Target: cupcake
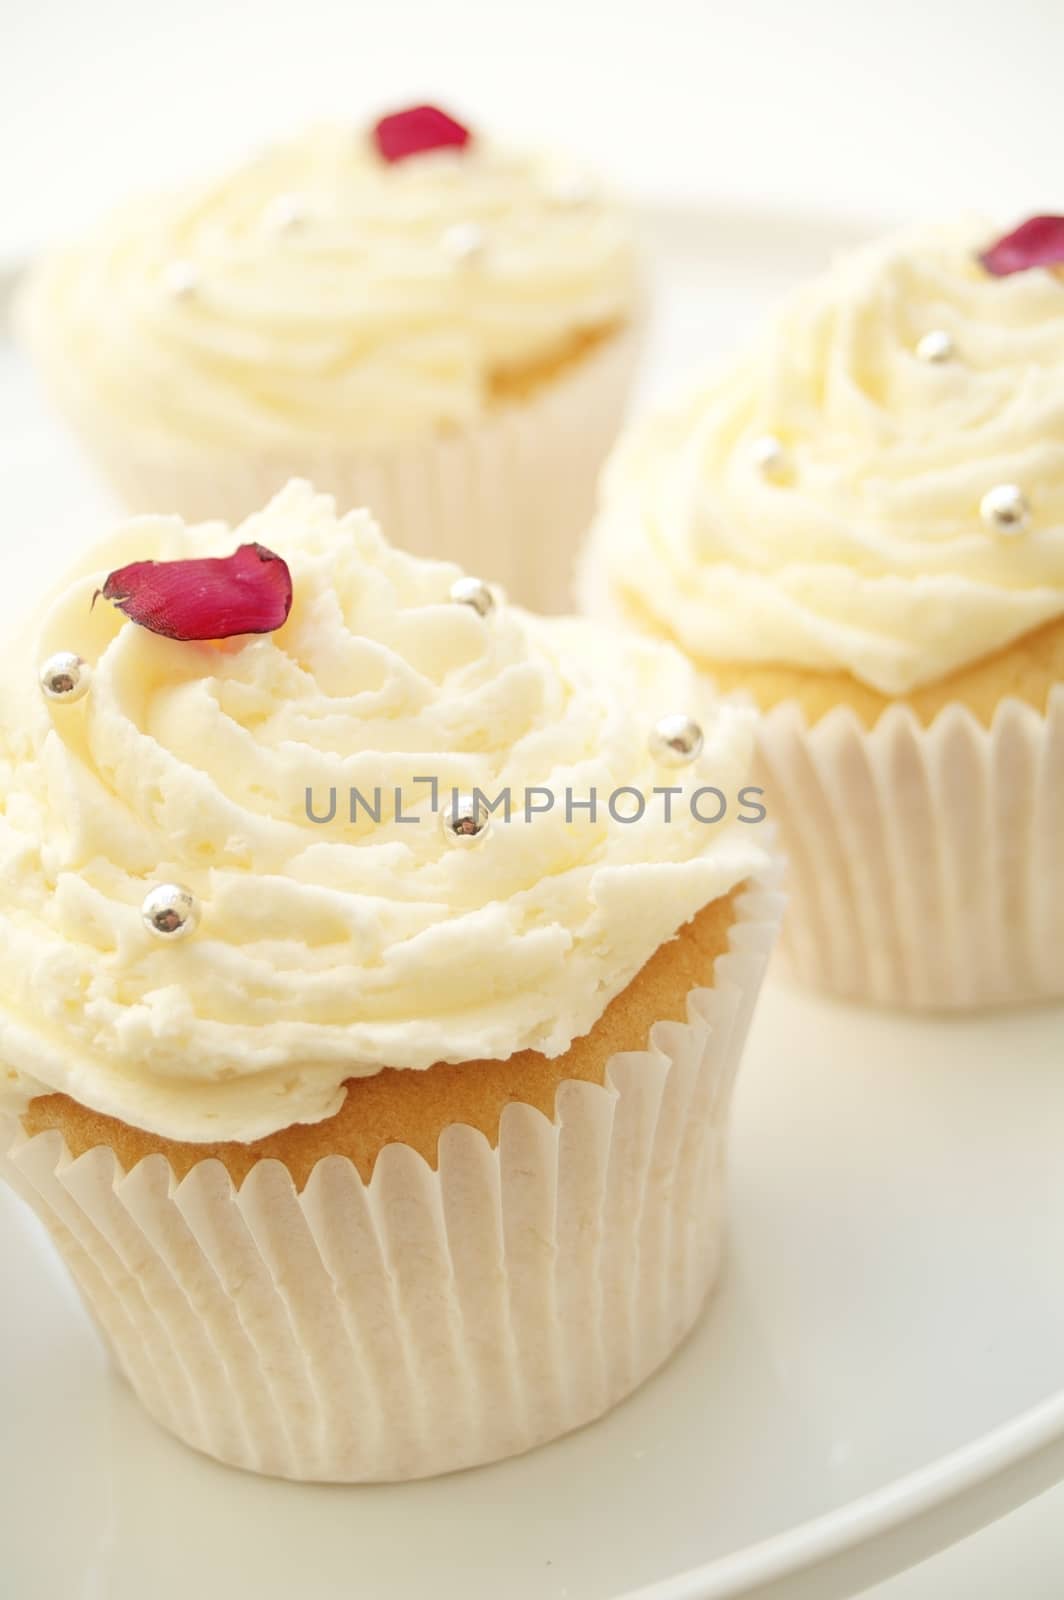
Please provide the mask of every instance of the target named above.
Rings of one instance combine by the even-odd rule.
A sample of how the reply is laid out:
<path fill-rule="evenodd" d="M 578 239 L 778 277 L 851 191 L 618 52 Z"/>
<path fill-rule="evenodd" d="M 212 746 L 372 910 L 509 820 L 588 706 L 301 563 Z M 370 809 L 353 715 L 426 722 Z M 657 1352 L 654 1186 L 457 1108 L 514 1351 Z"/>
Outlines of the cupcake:
<path fill-rule="evenodd" d="M 386 116 L 372 128 L 319 127 L 208 186 L 140 201 L 43 265 L 28 285 L 19 316 L 27 342 L 56 401 L 129 510 L 238 521 L 256 511 L 294 475 L 310 476 L 344 505 L 372 505 L 396 543 L 420 555 L 447 556 L 506 586 L 513 598 L 542 609 L 566 609 L 574 544 L 591 520 L 596 475 L 618 429 L 634 364 L 641 283 L 631 219 L 586 171 L 560 158 L 505 149 L 430 106 Z"/>
<path fill-rule="evenodd" d="M 1064 997 L 1064 401 L 1064 280 L 1045 265 L 1064 258 L 1064 220 L 1041 218 L 992 245 L 990 229 L 970 223 L 910 231 L 863 249 L 793 295 L 757 344 L 679 403 L 637 426 L 608 467 L 587 569 L 588 598 L 646 633 L 675 641 L 720 688 L 748 693 L 760 706 L 759 763 L 769 809 L 792 864 L 783 946 L 794 973 L 839 995 L 895 1007 L 951 1010 Z"/>
<path fill-rule="evenodd" d="M 161 1425 L 214 1458 L 260 1472 L 313 1481 L 395 1480 L 437 1473 L 520 1452 L 599 1416 L 661 1365 L 691 1327 L 718 1271 L 728 1097 L 780 907 L 767 839 L 744 800 L 753 713 L 709 702 L 681 653 L 576 619 L 544 620 L 507 605 L 483 582 L 391 548 L 363 510 L 337 520 L 332 501 L 296 481 L 236 531 L 164 517 L 134 518 L 62 585 L 27 640 L 9 653 L 0 760 L 0 1168 L 42 1217 L 136 1393 Z"/>

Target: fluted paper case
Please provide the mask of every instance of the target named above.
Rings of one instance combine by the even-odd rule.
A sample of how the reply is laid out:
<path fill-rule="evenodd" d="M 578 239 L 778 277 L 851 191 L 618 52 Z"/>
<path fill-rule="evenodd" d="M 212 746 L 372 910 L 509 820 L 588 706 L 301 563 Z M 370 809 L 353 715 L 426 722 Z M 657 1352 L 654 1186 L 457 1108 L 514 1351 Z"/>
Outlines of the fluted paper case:
<path fill-rule="evenodd" d="M 406 1145 L 385 1147 L 367 1184 L 344 1156 L 320 1161 L 301 1193 L 278 1162 L 261 1161 L 237 1190 L 219 1161 L 205 1159 L 179 1183 L 163 1155 L 150 1156 L 126 1173 L 105 1147 L 72 1159 L 57 1131 L 29 1138 L 8 1118 L 1 1167 L 46 1224 L 130 1382 L 152 1417 L 190 1445 L 229 1464 L 295 1479 L 351 1482 L 406 1479 L 469 1466 L 523 1451 L 598 1417 L 657 1369 L 689 1331 L 718 1272 L 722 1236 L 725 1131 L 731 1087 L 782 906 L 773 881 L 742 894 L 728 949 L 716 962 L 713 987 L 691 991 L 687 1023 L 657 1022 L 645 1050 L 613 1056 L 603 1086 L 570 1080 L 560 1087 L 553 1120 L 520 1103 L 505 1108 L 497 1148 L 470 1127 L 453 1125 L 442 1135 L 436 1171 Z"/>
<path fill-rule="evenodd" d="M 906 706 L 892 707 L 869 731 L 849 708 L 840 708 L 809 728 L 796 705 L 781 706 L 760 720 L 759 760 L 768 809 L 789 858 L 788 907 L 781 952 L 795 975 L 808 984 L 851 998 L 904 1009 L 954 1011 L 1064 999 L 1064 691 L 1055 687 L 1045 714 L 1016 700 L 1003 701 L 988 729 L 963 705 L 950 705 L 926 728 Z"/>

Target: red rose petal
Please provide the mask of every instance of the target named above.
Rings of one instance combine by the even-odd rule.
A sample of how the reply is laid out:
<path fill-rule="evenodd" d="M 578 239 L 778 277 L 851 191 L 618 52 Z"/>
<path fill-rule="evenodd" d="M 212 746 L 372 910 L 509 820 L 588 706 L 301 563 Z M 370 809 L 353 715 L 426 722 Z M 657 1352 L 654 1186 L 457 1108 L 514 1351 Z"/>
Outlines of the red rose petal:
<path fill-rule="evenodd" d="M 228 557 L 134 562 L 109 574 L 101 593 L 135 623 L 159 635 L 183 641 L 206 641 L 274 631 L 284 623 L 292 606 L 291 572 L 282 558 L 260 544 L 244 544 Z"/>
<path fill-rule="evenodd" d="M 386 162 L 395 163 L 417 154 L 449 147 L 462 148 L 471 140 L 470 130 L 438 108 L 430 105 L 421 105 L 382 117 L 373 128 L 373 136 L 377 149 Z"/>
<path fill-rule="evenodd" d="M 979 256 L 982 264 L 993 276 L 1001 277 L 1038 267 L 1049 267 L 1064 263 L 1064 216 L 1042 215 L 1028 219 L 1013 231 L 1000 239 Z"/>

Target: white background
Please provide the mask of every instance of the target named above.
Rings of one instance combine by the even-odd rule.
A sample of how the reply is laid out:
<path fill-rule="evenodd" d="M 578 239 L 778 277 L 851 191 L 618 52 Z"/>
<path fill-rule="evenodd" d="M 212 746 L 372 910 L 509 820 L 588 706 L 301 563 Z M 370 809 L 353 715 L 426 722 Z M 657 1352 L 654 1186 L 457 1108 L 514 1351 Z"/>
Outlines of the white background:
<path fill-rule="evenodd" d="M 0 255 L 16 261 L 43 241 L 78 225 L 132 187 L 209 168 L 317 115 L 355 119 L 417 99 L 436 99 L 483 128 L 577 149 L 634 192 L 898 218 L 980 210 L 1013 222 L 1032 210 L 1063 210 L 1064 0 L 895 0 L 891 5 L 842 0 L 772 0 L 722 5 L 696 0 L 540 0 L 521 6 L 499 0 L 168 0 L 0 0 Z M 928 1565 L 875 1591 L 875 1600 L 1050 1600 L 1064 1591 L 1064 1493 L 1057 1491 Z"/>
<path fill-rule="evenodd" d="M 1060 165 L 1064 6 L 1057 0 L 753 0 L 745 4 L 679 0 L 349 0 L 0 0 L 3 30 L 0 252 L 93 215 L 100 203 L 136 183 L 208 166 L 312 115 L 353 117 L 425 96 L 452 105 L 485 127 L 573 145 L 636 188 L 908 215 L 984 207 L 1012 214 L 1051 206 Z"/>

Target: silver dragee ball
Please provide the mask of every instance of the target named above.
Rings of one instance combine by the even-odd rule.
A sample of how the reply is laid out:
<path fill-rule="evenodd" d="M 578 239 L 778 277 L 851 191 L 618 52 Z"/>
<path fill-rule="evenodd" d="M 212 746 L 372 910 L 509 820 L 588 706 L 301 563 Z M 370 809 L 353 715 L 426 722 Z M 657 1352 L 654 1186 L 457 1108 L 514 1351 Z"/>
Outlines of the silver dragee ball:
<path fill-rule="evenodd" d="M 72 652 L 62 651 L 49 656 L 40 668 L 39 681 L 42 692 L 49 701 L 64 703 L 72 703 L 82 699 L 89 689 L 91 677 L 91 668 L 83 658 Z"/>
<path fill-rule="evenodd" d="M 265 208 L 263 215 L 263 225 L 267 231 L 276 234 L 284 234 L 292 232 L 306 222 L 308 215 L 308 205 L 301 195 L 290 193 L 283 193 L 274 197 Z"/>
<path fill-rule="evenodd" d="M 756 471 L 767 480 L 779 478 L 785 471 L 788 464 L 786 452 L 782 443 L 775 435 L 767 434 L 756 438 L 749 444 L 749 458 Z"/>
<path fill-rule="evenodd" d="M 464 846 L 480 843 L 490 832 L 491 818 L 484 806 L 476 802 L 472 795 L 460 794 L 441 812 L 441 821 L 445 837 L 452 843 Z"/>
<path fill-rule="evenodd" d="M 167 264 L 161 275 L 161 286 L 166 296 L 177 301 L 187 301 L 195 297 L 200 287 L 201 279 L 199 271 L 194 263 L 183 259 L 175 259 Z"/>
<path fill-rule="evenodd" d="M 478 224 L 471 222 L 461 222 L 452 225 L 445 230 L 441 238 L 441 248 L 454 264 L 463 265 L 472 263 L 482 256 L 486 247 L 486 235 L 484 229 Z"/>
<path fill-rule="evenodd" d="M 1030 506 L 1021 488 L 1014 484 L 1002 484 L 993 487 L 983 496 L 980 506 L 980 513 L 985 523 L 996 532 L 1008 535 L 1018 534 L 1024 532 L 1030 520 Z"/>
<path fill-rule="evenodd" d="M 162 940 L 176 941 L 185 938 L 194 932 L 199 920 L 199 904 L 191 892 L 180 884 L 164 883 L 155 886 L 144 898 L 141 909 L 143 921 L 152 934 Z"/>
<path fill-rule="evenodd" d="M 929 364 L 941 364 L 952 360 L 957 353 L 955 343 L 951 335 L 944 330 L 936 329 L 924 334 L 917 343 L 915 352 L 918 359 Z"/>
<path fill-rule="evenodd" d="M 476 611 L 479 616 L 486 617 L 495 607 L 495 598 L 490 587 L 477 577 L 467 576 L 458 579 L 451 585 L 450 598 L 455 603 L 467 605 Z"/>
<path fill-rule="evenodd" d="M 704 741 L 701 726 L 686 714 L 676 713 L 661 718 L 653 728 L 648 743 L 651 754 L 660 764 L 677 767 L 693 763 L 701 753 Z"/>
<path fill-rule="evenodd" d="M 580 173 L 568 173 L 557 177 L 550 182 L 548 193 L 551 203 L 563 209 L 578 209 L 590 204 L 596 194 L 591 179 Z"/>

